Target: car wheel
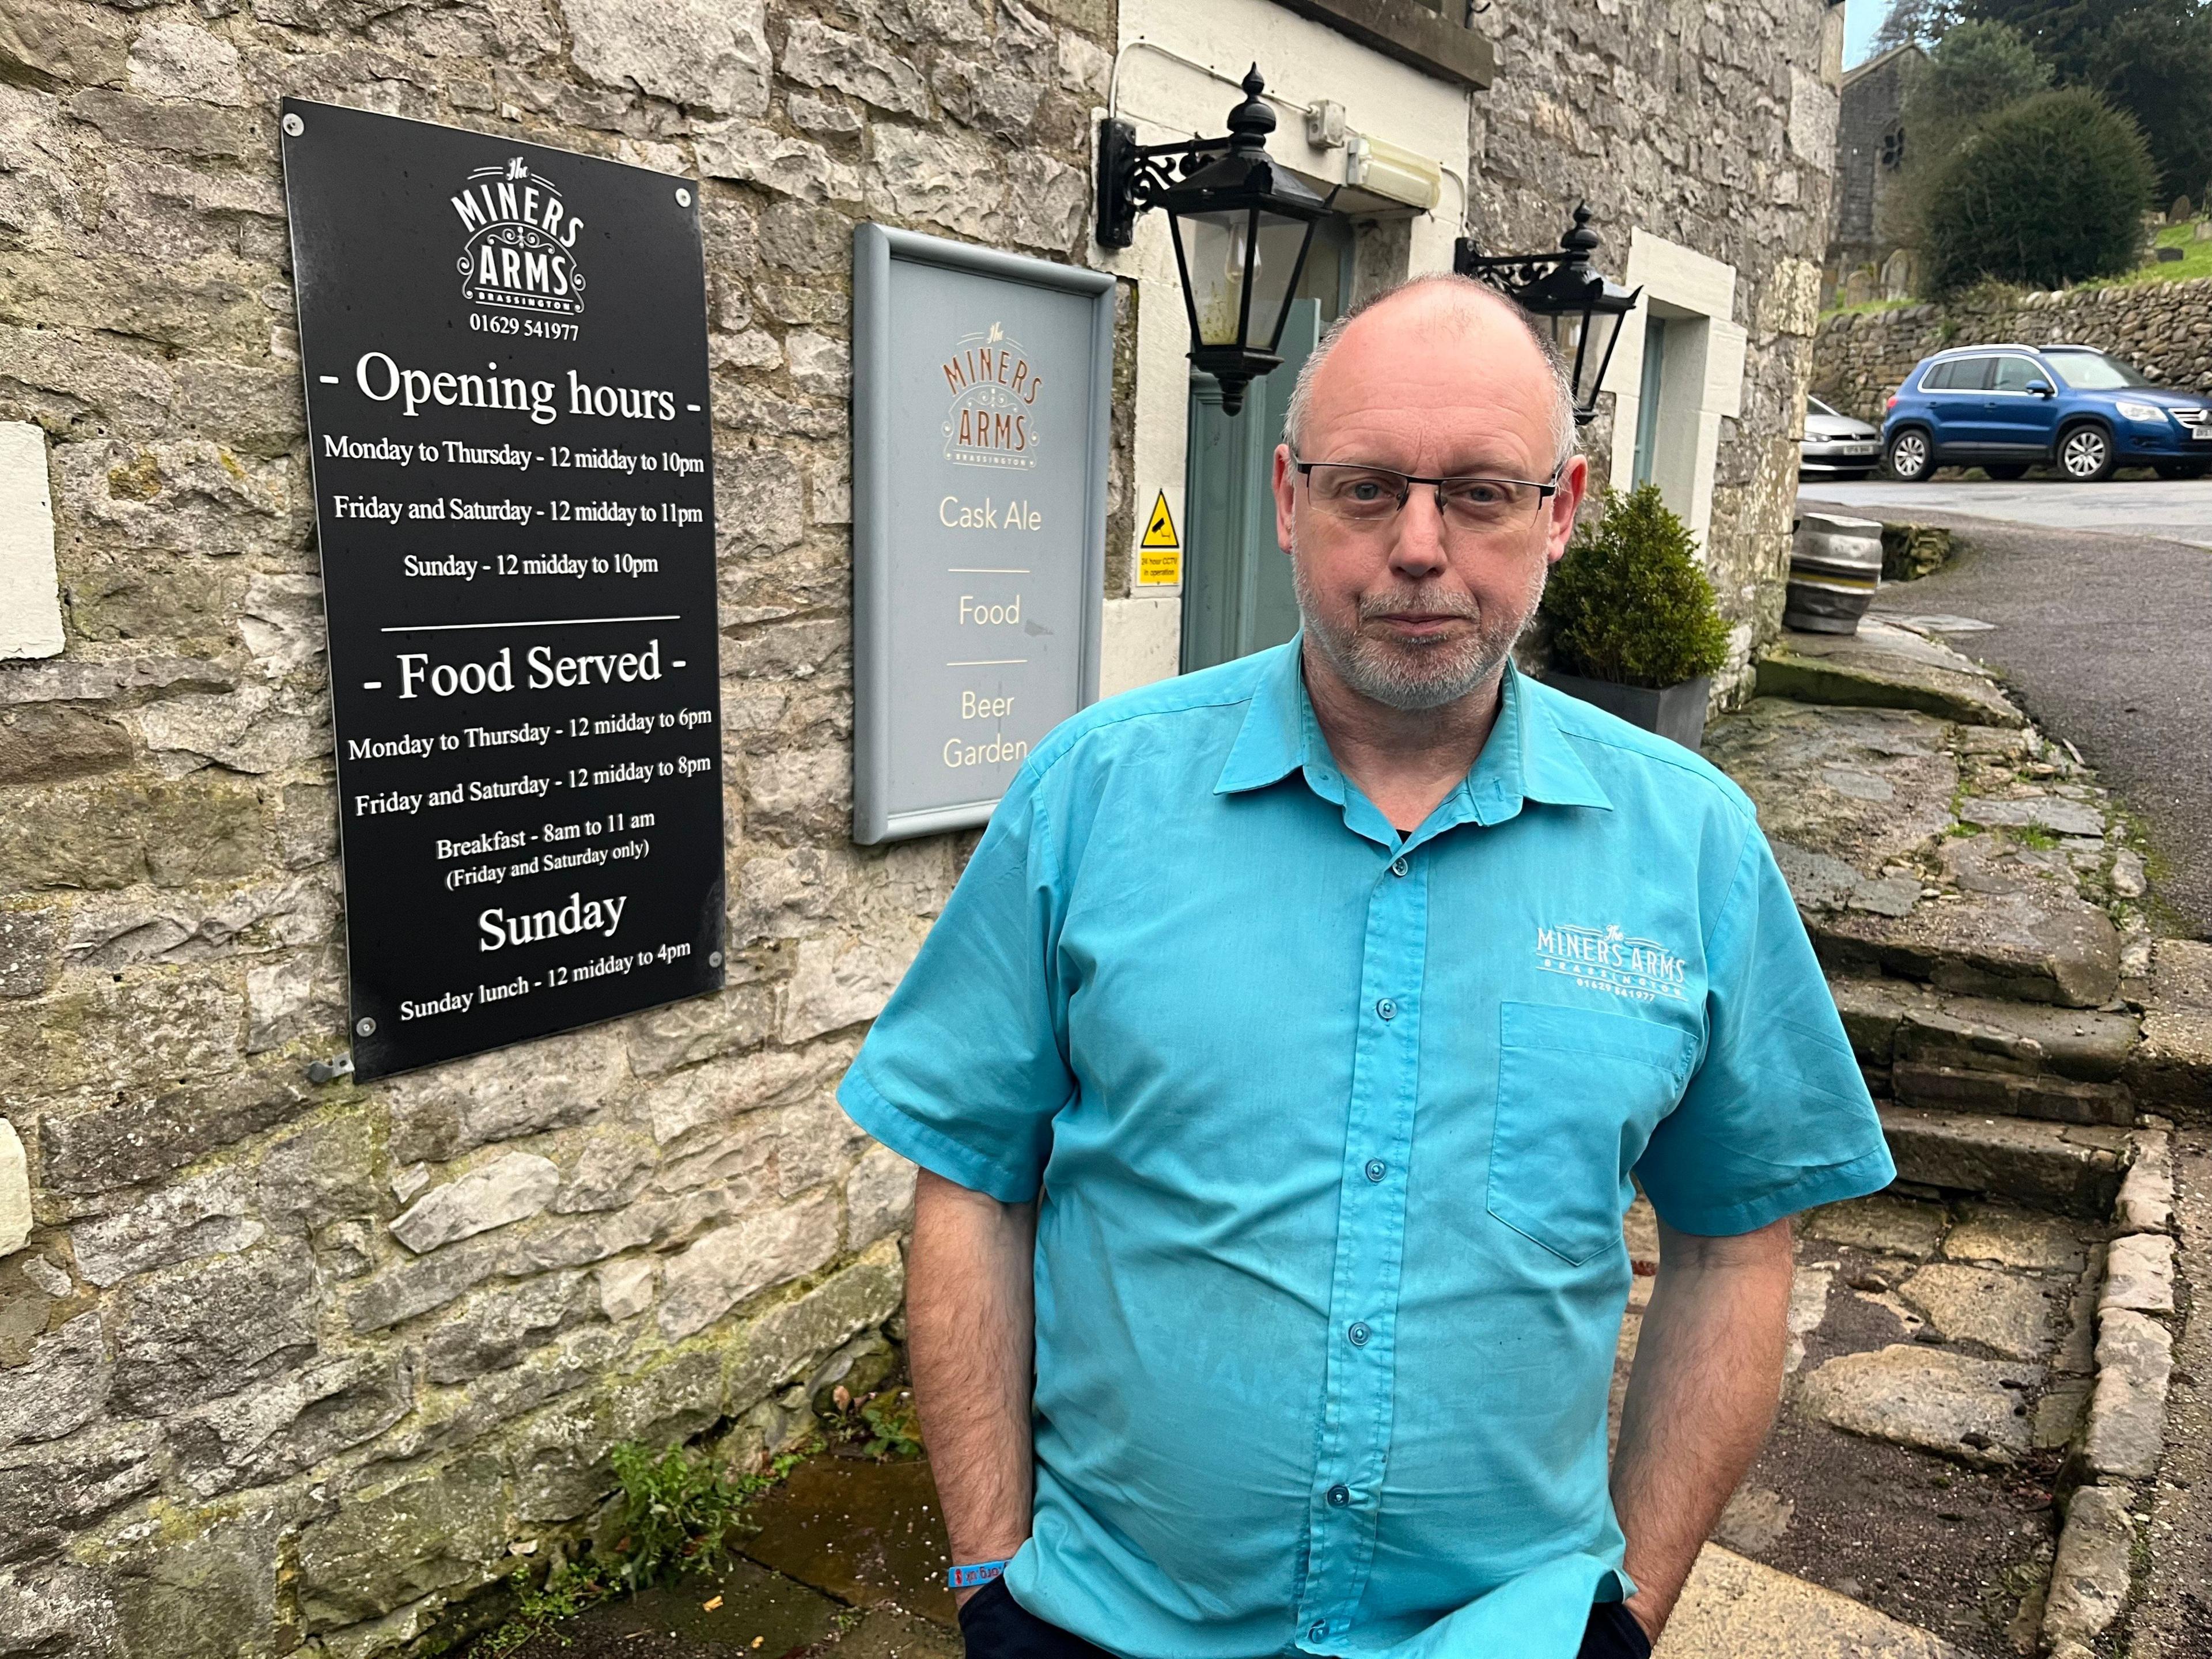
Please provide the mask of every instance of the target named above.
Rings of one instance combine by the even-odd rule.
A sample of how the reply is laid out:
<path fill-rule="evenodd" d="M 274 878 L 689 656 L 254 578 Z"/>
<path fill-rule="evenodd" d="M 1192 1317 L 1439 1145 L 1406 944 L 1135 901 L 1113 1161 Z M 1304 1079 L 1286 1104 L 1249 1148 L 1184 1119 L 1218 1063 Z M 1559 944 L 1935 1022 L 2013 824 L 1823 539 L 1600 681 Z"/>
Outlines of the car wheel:
<path fill-rule="evenodd" d="M 1931 447 L 1927 434 L 1917 428 L 1907 428 L 1896 435 L 1890 443 L 1887 458 L 1890 471 L 1900 482 L 1911 483 L 1923 481 L 1934 469 Z"/>
<path fill-rule="evenodd" d="M 1984 469 L 1988 477 L 1994 480 L 2007 482 L 2015 481 L 2024 477 L 2029 469 L 2026 464 L 1985 464 Z"/>
<path fill-rule="evenodd" d="M 2064 477 L 2072 482 L 2100 482 L 2109 477 L 2115 467 L 2116 453 L 2110 435 L 2101 426 L 2084 422 L 2061 433 L 2058 442 L 2058 465 Z"/>

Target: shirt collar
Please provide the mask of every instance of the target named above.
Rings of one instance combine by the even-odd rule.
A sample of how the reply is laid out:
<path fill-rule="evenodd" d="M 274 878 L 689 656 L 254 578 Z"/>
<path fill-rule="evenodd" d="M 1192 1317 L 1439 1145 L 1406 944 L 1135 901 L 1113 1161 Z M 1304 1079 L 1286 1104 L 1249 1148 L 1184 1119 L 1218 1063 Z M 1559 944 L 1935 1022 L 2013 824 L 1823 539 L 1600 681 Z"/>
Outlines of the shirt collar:
<path fill-rule="evenodd" d="M 1458 803 L 1464 816 L 1489 825 L 1516 815 L 1526 801 L 1610 810 L 1612 803 L 1556 722 L 1545 698 L 1509 660 L 1504 676 L 1499 717 L 1468 775 L 1438 809 L 1442 811 Z M 1322 734 L 1302 678 L 1302 635 L 1268 653 L 1236 739 L 1217 781 L 1215 793 L 1242 793 L 1273 785 L 1302 767 L 1316 792 L 1342 805 L 1347 788 Z"/>

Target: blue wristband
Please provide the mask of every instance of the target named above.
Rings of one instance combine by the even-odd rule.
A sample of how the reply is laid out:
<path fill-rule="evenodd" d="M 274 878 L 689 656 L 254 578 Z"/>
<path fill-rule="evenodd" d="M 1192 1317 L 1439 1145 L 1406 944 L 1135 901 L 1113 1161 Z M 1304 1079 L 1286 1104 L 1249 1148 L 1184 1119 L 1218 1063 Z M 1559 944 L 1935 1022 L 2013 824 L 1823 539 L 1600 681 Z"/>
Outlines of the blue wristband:
<path fill-rule="evenodd" d="M 949 1588 L 956 1590 L 986 1584 L 1001 1577 L 1009 1562 L 1004 1559 L 984 1563 L 953 1566 L 947 1571 L 946 1581 Z"/>

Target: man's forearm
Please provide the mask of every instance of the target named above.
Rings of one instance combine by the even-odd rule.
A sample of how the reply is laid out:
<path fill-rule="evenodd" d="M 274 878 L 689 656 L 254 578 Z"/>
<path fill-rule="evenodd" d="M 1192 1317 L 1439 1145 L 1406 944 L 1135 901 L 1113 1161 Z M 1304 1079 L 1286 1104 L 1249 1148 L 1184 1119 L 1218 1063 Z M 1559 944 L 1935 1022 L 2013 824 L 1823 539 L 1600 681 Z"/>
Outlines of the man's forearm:
<path fill-rule="evenodd" d="M 1006 1205 L 924 1171 L 918 1177 L 914 1234 L 908 1260 L 907 1322 L 916 1401 L 955 1563 L 1009 1558 L 1030 1534 L 1032 1496 L 1030 1412 L 1032 1391 L 1034 1205 Z"/>
<path fill-rule="evenodd" d="M 1655 1637 L 1669 1614 L 1704 1541 L 1761 1445 L 1772 1420 L 1782 1381 L 1792 1267 L 1787 1221 L 1735 1238 L 1704 1238 L 1660 1228 L 1662 1253 L 1652 1297 L 1644 1316 L 1613 1466 L 1611 1492 L 1626 1543 L 1626 1567 L 1640 1589 L 1628 1607 Z"/>

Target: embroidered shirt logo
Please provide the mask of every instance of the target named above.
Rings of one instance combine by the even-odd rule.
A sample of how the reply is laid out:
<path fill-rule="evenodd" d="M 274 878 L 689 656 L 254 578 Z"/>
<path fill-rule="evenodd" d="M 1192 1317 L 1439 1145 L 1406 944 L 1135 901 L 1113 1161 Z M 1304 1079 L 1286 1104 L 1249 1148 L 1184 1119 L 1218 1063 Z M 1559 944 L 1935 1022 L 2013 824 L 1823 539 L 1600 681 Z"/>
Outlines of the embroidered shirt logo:
<path fill-rule="evenodd" d="M 1618 924 L 1601 929 L 1578 927 L 1539 927 L 1536 936 L 1537 967 L 1575 979 L 1586 987 L 1638 1001 L 1650 1001 L 1663 998 L 1686 1001 L 1686 961 L 1655 940 L 1626 935 Z"/>

